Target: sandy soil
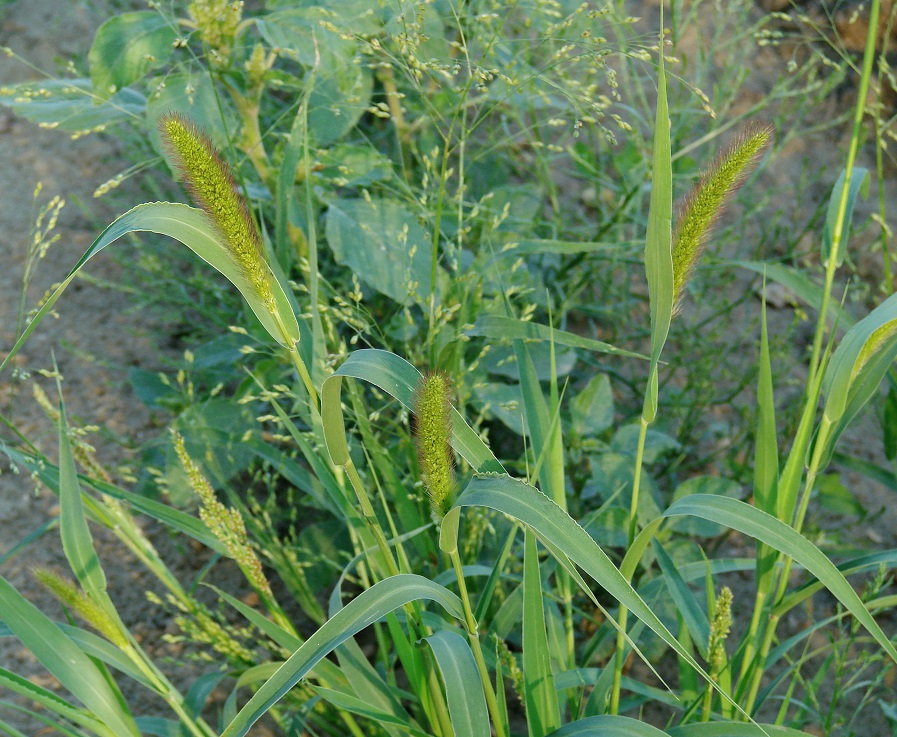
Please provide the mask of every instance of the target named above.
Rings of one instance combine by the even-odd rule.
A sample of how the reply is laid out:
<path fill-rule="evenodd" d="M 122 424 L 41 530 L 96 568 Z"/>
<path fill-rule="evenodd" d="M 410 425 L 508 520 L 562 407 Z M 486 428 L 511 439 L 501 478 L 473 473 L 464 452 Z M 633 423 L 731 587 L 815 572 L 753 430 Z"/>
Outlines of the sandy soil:
<path fill-rule="evenodd" d="M 28 292 L 31 306 L 49 286 L 64 276 L 108 220 L 118 214 L 91 197 L 95 188 L 122 169 L 122 157 L 114 141 L 89 138 L 73 142 L 62 133 L 43 130 L 0 110 L 0 233 L 6 234 L 3 244 L 4 268 L 0 273 L 0 346 L 12 345 L 24 260 L 31 224 L 33 190 L 42 182 L 41 203 L 58 193 L 67 199 L 57 230 L 61 237 L 42 264 Z M 102 424 L 110 432 L 97 443 L 100 459 L 116 465 L 128 457 L 128 448 L 154 429 L 152 416 L 132 394 L 125 378 L 128 367 L 158 368 L 157 342 L 149 337 L 153 331 L 165 333 L 165 325 L 147 324 L 145 316 L 130 314 L 127 294 L 76 282 L 58 305 L 59 319 L 45 321 L 20 355 L 17 365 L 30 372 L 51 367 L 54 355 L 65 378 L 63 384 L 68 412 L 83 424 Z M 83 58 L 94 28 L 103 20 L 102 3 L 49 0 L 19 0 L 0 9 L 0 44 L 8 45 L 46 71 L 55 72 L 58 59 Z M 55 496 L 5 467 L 0 478 L 0 556 L 57 512 Z M 101 556 L 106 563 L 112 591 L 126 620 L 154 634 L 166 623 L 155 621 L 141 593 L 151 586 L 143 572 L 130 567 L 110 536 L 97 533 Z M 46 612 L 59 617 L 59 607 L 33 583 L 30 572 L 35 566 L 67 570 L 53 532 L 2 567 L 2 574 Z M 897 546 L 897 510 L 892 493 L 854 474 L 845 474 L 845 481 L 868 510 L 885 510 L 856 534 L 883 549 Z M 56 452 L 53 428 L 30 398 L 30 381 L 9 382 L 8 372 L 0 386 L 2 408 L 12 407 L 14 422 L 52 458 Z M 51 686 L 31 656 L 13 640 L 0 641 L 0 665 Z M 866 440 L 880 436 L 873 419 L 845 440 L 851 452 L 881 462 L 879 446 Z M 779 160 L 768 176 L 787 182 L 807 151 L 796 144 L 790 160 Z M 0 62 L 0 85 L 35 77 L 31 71 L 4 58 Z M 113 282 L 122 276 L 113 260 L 100 256 L 89 269 L 96 276 Z M 870 708 L 870 722 L 864 725 L 864 737 L 886 737 L 892 734 Z M 27 733 L 37 733 L 38 726 L 28 720 L 3 714 Z M 155 703 L 131 692 L 143 713 L 155 710 Z M 772 319 L 783 326 L 791 320 L 790 309 L 773 313 Z M 836 167 L 840 156 L 832 145 L 824 153 Z M 78 198 L 87 205 L 90 219 L 74 203 Z M 53 384 L 43 381 L 49 393 Z"/>

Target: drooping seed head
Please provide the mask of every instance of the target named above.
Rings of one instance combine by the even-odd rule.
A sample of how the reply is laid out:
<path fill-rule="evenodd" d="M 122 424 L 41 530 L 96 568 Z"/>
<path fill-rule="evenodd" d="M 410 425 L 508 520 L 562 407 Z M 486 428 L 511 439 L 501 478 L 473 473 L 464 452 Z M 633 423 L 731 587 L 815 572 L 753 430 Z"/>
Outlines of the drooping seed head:
<path fill-rule="evenodd" d="M 433 371 L 422 377 L 414 393 L 414 437 L 417 448 L 423 482 L 427 492 L 433 515 L 441 519 L 451 507 L 454 484 L 454 459 L 450 443 L 451 433 L 451 383 L 445 372 Z"/>
<path fill-rule="evenodd" d="M 175 112 L 160 117 L 159 126 L 163 141 L 179 173 L 194 200 L 207 215 L 221 236 L 235 263 L 259 298 L 274 315 L 277 310 L 272 284 L 274 277 L 267 263 L 258 231 L 244 199 L 240 193 L 230 169 L 206 134 L 185 117 Z"/>
<path fill-rule="evenodd" d="M 128 648 L 128 643 L 127 639 L 118 626 L 106 612 L 85 592 L 66 579 L 49 569 L 39 568 L 34 571 L 35 578 L 58 600 L 119 648 Z"/>
<path fill-rule="evenodd" d="M 750 129 L 721 154 L 710 168 L 704 172 L 699 181 L 682 203 L 677 214 L 672 249 L 674 284 L 674 314 L 679 311 L 684 290 L 705 247 L 714 223 L 730 198 L 758 163 L 763 153 L 772 140 L 772 129 L 768 127 Z"/>

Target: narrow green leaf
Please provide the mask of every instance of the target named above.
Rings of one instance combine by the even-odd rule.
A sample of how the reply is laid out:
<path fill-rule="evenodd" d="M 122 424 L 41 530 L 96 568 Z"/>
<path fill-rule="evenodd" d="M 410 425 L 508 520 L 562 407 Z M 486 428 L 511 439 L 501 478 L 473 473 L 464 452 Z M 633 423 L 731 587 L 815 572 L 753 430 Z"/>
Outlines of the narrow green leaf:
<path fill-rule="evenodd" d="M 706 615 L 699 605 L 695 597 L 681 576 L 676 566 L 661 544 L 655 538 L 651 540 L 653 550 L 657 558 L 667 589 L 684 621 L 687 628 L 698 651 L 706 661 L 707 655 L 707 644 L 709 639 L 710 625 Z"/>
<path fill-rule="evenodd" d="M 125 711 L 100 669 L 50 620 L 38 609 L 24 598 L 6 579 L 0 577 L 0 618 L 44 667 L 117 737 L 129 735 L 139 737 L 139 732 L 131 716 Z"/>
<path fill-rule="evenodd" d="M 561 552 L 596 581 L 615 599 L 642 621 L 706 679 L 706 673 L 668 630 L 588 533 L 554 502 L 532 486 L 507 476 L 488 476 L 473 478 L 456 501 L 455 506 L 482 506 L 500 511 L 527 525 L 549 546 Z"/>
<path fill-rule="evenodd" d="M 440 630 L 425 639 L 432 649 L 443 679 L 449 711 L 454 732 L 457 737 L 491 737 L 490 723 L 486 702 L 475 659 L 468 643 L 461 635 L 449 630 Z"/>
<path fill-rule="evenodd" d="M 779 475 L 779 461 L 771 362 L 769 348 L 767 324 L 767 310 L 765 300 L 761 308 L 761 331 L 757 399 L 757 423 L 755 447 L 755 460 L 753 486 L 755 506 L 773 516 L 777 514 Z M 763 598 L 768 594 L 773 584 L 773 573 L 777 555 L 761 542 L 757 544 L 756 577 L 758 590 Z"/>
<path fill-rule="evenodd" d="M 402 705 L 396 689 L 385 682 L 379 673 L 369 662 L 353 637 L 334 650 L 339 662 L 341 672 L 354 692 L 367 704 L 390 716 L 392 722 L 383 725 L 387 732 L 398 737 L 403 732 L 394 728 L 391 724 L 399 724 L 412 731 L 420 731 L 418 726 Z"/>
<path fill-rule="evenodd" d="M 835 565 L 814 545 L 789 526 L 770 515 L 744 502 L 730 498 L 707 495 L 695 495 L 675 502 L 662 514 L 665 518 L 686 514 L 716 522 L 762 542 L 792 558 L 818 579 L 866 629 L 889 656 L 897 663 L 897 650 L 872 617 L 860 598 Z"/>
<path fill-rule="evenodd" d="M 97 734 L 114 736 L 99 720 L 48 690 L 31 682 L 23 677 L 0 667 L 0 686 L 26 698 L 29 702 L 39 704 L 45 709 L 74 724 L 79 725 Z"/>
<path fill-rule="evenodd" d="M 270 335 L 279 342 L 284 342 L 283 332 L 277 320 L 265 307 L 221 240 L 217 232 L 203 211 L 184 204 L 158 202 L 139 205 L 118 218 L 103 231 L 81 258 L 63 282 L 49 297 L 26 328 L 0 366 L 1 372 L 50 310 L 83 266 L 96 254 L 122 236 L 136 232 L 151 232 L 175 238 L 185 245 L 229 280 L 241 293 L 258 319 Z M 291 340 L 298 342 L 300 337 L 299 327 L 283 287 L 275 279 L 273 288 L 279 319 Z"/>
<path fill-rule="evenodd" d="M 856 198 L 862 189 L 864 199 L 868 194 L 870 177 L 867 169 L 859 167 L 854 167 L 851 172 L 850 182 L 848 188 L 846 206 L 841 224 L 841 236 L 838 251 L 835 255 L 836 267 L 840 267 L 843 263 L 846 251 L 845 245 L 849 238 L 850 229 Z M 846 171 L 842 171 L 834 187 L 829 200 L 826 222 L 823 233 L 822 246 L 822 263 L 827 266 L 831 254 L 833 242 L 833 236 L 838 225 L 838 217 L 843 191 L 845 185 Z"/>
<path fill-rule="evenodd" d="M 818 311 L 823 303 L 823 289 L 809 278 L 804 272 L 780 263 L 771 263 L 756 261 L 735 260 L 730 263 L 755 272 L 785 287 L 804 303 Z M 827 319 L 833 324 L 836 320 L 842 328 L 850 327 L 854 321 L 837 303 L 829 302 Z"/>
<path fill-rule="evenodd" d="M 591 339 L 572 333 L 551 328 L 550 326 L 500 315 L 485 315 L 478 318 L 474 327 L 467 331 L 468 335 L 478 336 L 495 339 L 519 339 L 545 341 L 553 340 L 556 344 L 598 352 L 643 359 L 647 360 L 647 356 L 617 348 L 607 343 Z"/>
<path fill-rule="evenodd" d="M 456 619 L 463 620 L 463 608 L 460 600 L 455 594 L 425 578 L 411 574 L 401 574 L 380 581 L 362 593 L 335 614 L 319 629 L 266 681 L 226 728 L 220 737 L 243 737 L 254 723 L 307 674 L 323 658 L 334 649 L 361 630 L 398 608 L 410 602 L 425 599 L 436 601 Z"/>
<path fill-rule="evenodd" d="M 886 373 L 890 369 L 897 354 L 897 294 L 891 296 L 848 330 L 831 356 L 822 380 L 822 389 L 825 396 L 823 421 L 832 427 L 825 450 L 822 462 L 827 465 L 838 439 L 848 425 L 877 391 Z"/>
<path fill-rule="evenodd" d="M 662 50 L 659 59 L 658 82 L 658 96 L 654 131 L 652 180 L 645 253 L 645 264 L 649 293 L 651 321 L 651 368 L 648 390 L 645 397 L 643 419 L 649 423 L 653 421 L 657 410 L 657 368 L 662 350 L 668 334 L 674 307 L 674 286 L 672 252 L 672 174 L 670 132 L 664 60 Z"/>
<path fill-rule="evenodd" d="M 525 540 L 523 595 L 523 660 L 524 692 L 529 737 L 543 737 L 560 725 L 558 697 L 552 674 L 545 623 L 540 571 L 535 534 L 529 529 L 525 529 Z"/>
<path fill-rule="evenodd" d="M 566 497 L 563 448 L 558 415 L 551 413 L 540 385 L 532 359 L 525 343 L 521 340 L 514 340 L 514 348 L 520 379 L 520 390 L 527 423 L 532 443 L 532 450 L 535 461 L 535 470 L 531 472 L 538 475 L 540 488 L 562 508 L 566 510 Z"/>
<path fill-rule="evenodd" d="M 102 605 L 107 585 L 105 575 L 94 547 L 92 536 L 86 521 L 81 500 L 81 492 L 69 438 L 64 405 L 60 394 L 59 411 L 59 466 L 60 530 L 63 549 L 73 573 L 83 589 L 94 599 L 95 603 Z"/>
<path fill-rule="evenodd" d="M 806 732 L 778 725 L 725 722 L 709 722 L 707 723 L 696 723 L 670 728 L 667 733 L 671 737 L 806 737 Z"/>
<path fill-rule="evenodd" d="M 325 438 L 331 457 L 336 465 L 343 465 L 348 458 L 348 446 L 346 442 L 340 397 L 341 391 L 340 384 L 342 377 L 350 377 L 363 380 L 375 385 L 397 400 L 409 411 L 413 411 L 413 399 L 414 391 L 421 377 L 421 373 L 409 363 L 400 357 L 387 351 L 372 349 L 354 351 L 335 373 L 325 381 L 322 390 L 322 416 Z M 454 408 L 452 414 L 452 447 L 478 472 L 504 472 L 504 469 L 483 441 Z"/>
<path fill-rule="evenodd" d="M 143 121 L 147 101 L 144 95 L 132 89 L 124 89 L 105 101 L 99 100 L 93 92 L 91 80 L 86 78 L 62 78 L 58 79 L 47 79 L 5 87 L 0 95 L 0 105 L 9 106 L 18 116 L 35 123 L 49 125 L 60 130 L 76 132 L 88 131 L 99 126 L 110 126 L 128 119 L 135 121 Z"/>
<path fill-rule="evenodd" d="M 601 715 L 586 718 L 569 724 L 551 733 L 548 737 L 667 737 L 665 733 L 654 727 L 632 718 L 612 715 Z"/>
<path fill-rule="evenodd" d="M 315 691 L 324 699 L 342 711 L 346 711 L 372 720 L 378 723 L 381 728 L 390 734 L 399 735 L 405 735 L 410 734 L 419 737 L 429 737 L 428 733 L 413 725 L 367 701 L 341 691 L 316 686 Z"/>

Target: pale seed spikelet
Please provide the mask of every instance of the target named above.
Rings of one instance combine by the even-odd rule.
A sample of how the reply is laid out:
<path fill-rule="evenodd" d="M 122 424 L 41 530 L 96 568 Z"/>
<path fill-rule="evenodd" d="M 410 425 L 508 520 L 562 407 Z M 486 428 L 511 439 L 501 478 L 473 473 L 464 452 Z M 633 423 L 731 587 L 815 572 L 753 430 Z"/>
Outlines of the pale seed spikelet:
<path fill-rule="evenodd" d="M 53 596 L 117 647 L 127 649 L 129 645 L 127 639 L 114 622 L 100 606 L 90 598 L 87 593 L 79 589 L 72 583 L 54 572 L 47 569 L 36 569 L 33 574 L 39 583 L 50 592 Z"/>
<path fill-rule="evenodd" d="M 240 194 L 230 169 L 208 137 L 183 115 L 171 113 L 162 116 L 158 122 L 162 138 L 173 161 L 194 200 L 208 216 L 221 236 L 235 263 L 257 296 L 273 316 L 278 313 L 272 285 L 274 277 L 267 263 L 258 231 L 244 199 Z"/>
<path fill-rule="evenodd" d="M 422 377 L 414 393 L 414 436 L 417 447 L 422 477 L 434 517 L 441 519 L 451 507 L 454 486 L 453 453 L 450 445 L 451 431 L 451 383 L 445 372 L 433 371 Z"/>
<path fill-rule="evenodd" d="M 767 126 L 748 130 L 724 152 L 717 159 L 711 167 L 703 173 L 699 181 L 679 207 L 672 242 L 672 250 L 674 285 L 674 314 L 679 311 L 685 286 L 690 278 L 701 255 L 717 218 L 728 200 L 758 163 L 764 151 L 772 139 L 772 129 Z"/>
<path fill-rule="evenodd" d="M 710 675 L 715 679 L 722 671 L 726 663 L 725 641 L 729 634 L 732 623 L 732 607 L 733 599 L 731 590 L 727 587 L 723 587 L 717 597 L 712 618 L 710 624 L 710 630 L 708 646 L 708 662 Z"/>
<path fill-rule="evenodd" d="M 200 499 L 200 519 L 206 524 L 210 531 L 224 546 L 231 557 L 237 564 L 251 585 L 264 597 L 272 597 L 270 585 L 263 571 L 262 564 L 249 542 L 244 521 L 238 509 L 227 507 L 218 500 L 213 488 L 187 452 L 183 436 L 172 429 L 173 444 L 191 487 Z"/>

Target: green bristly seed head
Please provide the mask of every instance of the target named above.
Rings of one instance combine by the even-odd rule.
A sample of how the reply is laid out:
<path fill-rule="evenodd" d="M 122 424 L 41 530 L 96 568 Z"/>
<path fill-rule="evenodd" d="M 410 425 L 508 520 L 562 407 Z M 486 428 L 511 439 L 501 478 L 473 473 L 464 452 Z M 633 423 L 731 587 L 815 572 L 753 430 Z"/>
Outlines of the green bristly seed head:
<path fill-rule="evenodd" d="M 768 126 L 750 130 L 729 147 L 704 174 L 680 207 L 677 218 L 672 248 L 674 287 L 674 313 L 679 311 L 685 286 L 689 279 L 703 251 L 713 226 L 729 198 L 736 191 L 759 161 L 772 138 L 772 130 Z"/>
<path fill-rule="evenodd" d="M 175 113 L 160 117 L 159 126 L 163 139 L 175 165 L 195 201 L 205 212 L 219 232 L 234 261 L 258 297 L 274 315 L 278 312 L 272 287 L 273 275 L 266 261 L 258 231 L 244 199 L 240 194 L 231 171 L 208 137 L 186 118 Z"/>
<path fill-rule="evenodd" d="M 123 649 L 128 647 L 128 641 L 117 626 L 101 607 L 84 592 L 62 577 L 50 570 L 41 568 L 34 571 L 35 578 L 61 603 L 70 609 L 116 646 Z"/>
<path fill-rule="evenodd" d="M 422 476 L 434 517 L 442 518 L 451 507 L 454 484 L 453 456 L 450 444 L 451 432 L 451 382 L 445 373 L 436 371 L 426 374 L 420 381 L 414 394 L 414 411 L 415 415 L 414 436 L 417 447 Z"/>

